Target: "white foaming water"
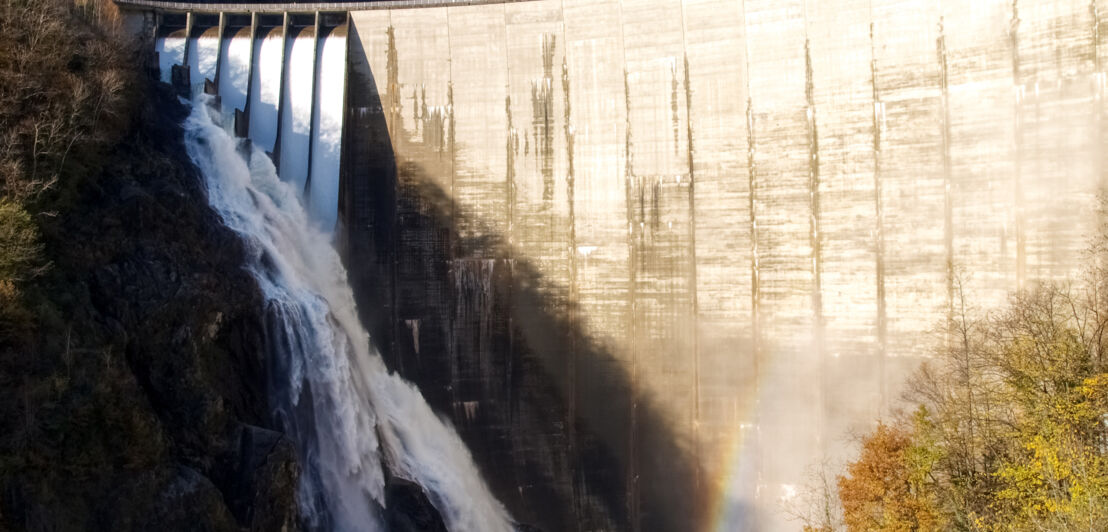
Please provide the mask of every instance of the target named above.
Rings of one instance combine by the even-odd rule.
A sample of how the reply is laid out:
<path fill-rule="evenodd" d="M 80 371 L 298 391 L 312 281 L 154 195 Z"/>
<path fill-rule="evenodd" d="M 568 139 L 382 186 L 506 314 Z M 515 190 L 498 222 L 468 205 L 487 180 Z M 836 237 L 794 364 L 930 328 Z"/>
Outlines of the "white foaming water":
<path fill-rule="evenodd" d="M 308 155 L 312 105 L 313 107 L 313 76 L 315 57 L 315 30 L 311 26 L 299 30 L 295 37 L 287 42 L 284 106 L 281 117 L 280 136 L 279 172 L 282 179 L 292 183 L 302 192 L 305 188 L 308 172 Z"/>
<path fill-rule="evenodd" d="M 270 152 L 274 150 L 277 131 L 284 37 L 282 28 L 271 28 L 267 34 L 260 30 L 254 44 L 256 48 L 255 63 L 252 73 L 253 90 L 250 96 L 249 136 L 254 143 L 264 151 Z"/>
<path fill-rule="evenodd" d="M 316 228 L 299 202 L 299 189 L 279 179 L 269 158 L 255 147 L 246 162 L 239 150 L 243 147 L 210 118 L 211 113 L 200 97 L 184 127 L 187 152 L 205 178 L 210 204 L 247 245 L 247 266 L 264 293 L 274 401 L 283 428 L 298 445 L 302 459 L 301 504 L 313 525 L 338 530 L 383 530 L 381 508 L 384 504 L 384 466 L 393 474 L 414 481 L 423 488 L 451 531 L 497 532 L 513 530 L 507 512 L 488 491 L 463 443 L 447 423 L 436 416 L 413 385 L 388 372 L 378 354 L 371 350 L 369 337 L 358 321 L 353 296 L 337 252 L 329 245 L 330 235 Z"/>
<path fill-rule="evenodd" d="M 336 224 L 339 189 L 340 161 L 345 94 L 347 37 L 345 27 L 332 30 L 320 43 L 317 58 L 318 94 L 314 99 L 315 110 L 313 127 L 311 173 L 307 203 L 313 218 L 319 222 L 324 229 L 331 229 Z"/>
<path fill-rule="evenodd" d="M 178 65 L 183 62 L 186 39 L 184 30 L 179 30 L 166 36 L 157 39 L 155 45 L 159 60 L 160 80 L 166 83 L 171 83 L 171 70 L 173 65 Z"/>
<path fill-rule="evenodd" d="M 221 45 L 221 50 L 219 72 L 219 92 L 224 116 L 223 120 L 225 125 L 233 125 L 235 109 L 244 110 L 246 105 L 250 68 L 251 42 L 250 35 L 250 27 L 238 29 L 230 38 L 224 39 Z"/>
<path fill-rule="evenodd" d="M 190 81 L 193 95 L 203 91 L 205 79 L 214 81 L 216 75 L 220 50 L 219 28 L 209 28 L 201 34 L 190 39 L 189 55 Z"/>

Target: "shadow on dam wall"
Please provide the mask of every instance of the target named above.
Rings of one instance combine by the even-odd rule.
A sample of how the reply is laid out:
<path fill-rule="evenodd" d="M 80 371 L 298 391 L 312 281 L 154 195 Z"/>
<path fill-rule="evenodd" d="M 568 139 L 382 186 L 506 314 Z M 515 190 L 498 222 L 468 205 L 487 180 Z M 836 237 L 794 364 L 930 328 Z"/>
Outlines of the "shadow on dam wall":
<path fill-rule="evenodd" d="M 688 436 L 672 432 L 651 398 L 635 387 L 633 376 L 608 348 L 585 332 L 576 306 L 562 290 L 550 290 L 536 267 L 513 253 L 506 238 L 487 229 L 478 236 L 463 235 L 453 200 L 433 177 L 450 173 L 447 135 L 424 135 L 424 142 L 413 143 L 390 131 L 384 114 L 395 102 L 383 101 L 356 30 L 351 26 L 348 85 L 346 116 L 343 175 L 339 202 L 341 243 L 361 316 L 389 367 L 417 385 L 430 404 L 453 422 L 495 493 L 516 520 L 548 530 L 697 530 L 706 516 L 705 495 Z M 393 150 L 396 142 L 403 143 L 404 160 L 397 161 Z"/>

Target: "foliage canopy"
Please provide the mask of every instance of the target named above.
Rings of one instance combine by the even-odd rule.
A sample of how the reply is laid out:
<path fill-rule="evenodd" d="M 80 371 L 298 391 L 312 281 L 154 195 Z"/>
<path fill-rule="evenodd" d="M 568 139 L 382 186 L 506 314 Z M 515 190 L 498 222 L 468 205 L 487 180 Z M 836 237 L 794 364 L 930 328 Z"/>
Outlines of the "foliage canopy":
<path fill-rule="evenodd" d="M 807 531 L 829 532 L 840 529 L 852 531 L 1015 530 L 1108 530 L 1108 361 L 1104 360 L 1108 315 L 1108 273 L 1103 266 L 1103 245 L 1094 247 L 1083 282 L 1063 285 L 1043 285 L 1015 294 L 1004 310 L 979 317 L 969 310 L 960 284 L 944 343 L 910 380 L 906 397 L 915 410 L 888 423 L 880 423 L 862 438 L 859 456 L 838 476 L 834 491 L 826 490 L 823 495 L 839 512 L 805 520 Z"/>

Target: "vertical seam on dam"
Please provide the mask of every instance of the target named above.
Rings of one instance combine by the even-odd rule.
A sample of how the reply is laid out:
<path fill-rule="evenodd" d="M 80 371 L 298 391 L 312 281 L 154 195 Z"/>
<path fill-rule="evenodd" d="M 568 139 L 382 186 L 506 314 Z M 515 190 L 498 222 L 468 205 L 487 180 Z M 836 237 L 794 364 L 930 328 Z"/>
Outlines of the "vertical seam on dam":
<path fill-rule="evenodd" d="M 953 209 L 952 186 L 951 135 L 951 123 L 949 97 L 947 52 L 945 40 L 945 31 L 943 19 L 940 15 L 939 26 L 939 35 L 937 39 L 937 53 L 940 70 L 941 110 L 942 150 L 944 194 L 944 233 L 947 294 L 947 322 L 952 324 L 954 312 L 954 291 L 955 277 L 953 253 Z"/>
<path fill-rule="evenodd" d="M 288 104 L 286 96 L 286 81 L 289 56 L 289 39 L 290 17 L 288 12 L 283 13 L 281 51 L 282 56 L 281 63 L 281 68 L 278 86 L 278 103 L 277 108 L 276 131 L 272 155 L 273 162 L 279 173 L 280 171 L 280 159 L 283 116 Z"/>
<path fill-rule="evenodd" d="M 1105 172 L 1105 158 L 1108 154 L 1104 149 L 1104 125 L 1105 119 L 1104 98 L 1106 78 L 1102 68 L 1099 50 L 1100 42 L 1100 11 L 1095 0 L 1090 0 L 1090 9 L 1092 21 L 1092 44 L 1094 68 L 1094 123 L 1096 139 L 1095 152 L 1099 154 L 1094 156 L 1095 174 L 1099 180 L 1099 191 L 1102 196 L 1108 189 L 1108 176 Z"/>
<path fill-rule="evenodd" d="M 671 118 L 673 138 L 673 155 L 675 158 L 679 157 L 680 142 L 679 137 L 679 111 L 678 96 L 679 84 L 677 79 L 676 66 L 676 61 L 673 57 L 670 64 L 671 68 L 671 87 L 670 96 Z"/>
<path fill-rule="evenodd" d="M 353 71 L 351 64 L 353 66 L 351 38 L 354 28 L 350 13 L 348 12 L 344 15 L 345 36 L 346 44 L 344 52 L 343 64 L 347 71 L 343 77 L 343 102 L 341 134 L 342 141 L 339 153 L 338 208 L 336 219 L 336 233 L 340 235 L 348 235 L 350 230 L 345 221 L 345 216 L 350 214 L 345 206 L 348 198 L 345 186 L 350 179 L 351 156 L 347 147 L 353 143 L 348 140 L 352 137 L 350 132 L 355 123 L 352 112 L 350 89 L 350 81 Z M 349 250 L 349 240 L 345 244 Z"/>
<path fill-rule="evenodd" d="M 700 429 L 701 420 L 700 403 L 701 372 L 700 347 L 698 284 L 696 253 L 696 220 L 695 193 L 696 185 L 695 156 L 692 113 L 692 94 L 690 68 L 687 47 L 687 25 L 685 9 L 685 0 L 681 0 L 681 8 L 682 48 L 684 73 L 684 85 L 686 109 L 686 150 L 689 185 L 688 193 L 689 287 L 691 310 L 694 375 L 693 376 L 694 395 L 693 400 L 693 431 L 696 486 L 699 490 L 702 476 Z"/>
<path fill-rule="evenodd" d="M 760 280 L 758 247 L 755 188 L 757 183 L 757 178 L 755 154 L 756 147 L 755 143 L 754 116 L 752 97 L 750 93 L 750 72 L 749 49 L 744 42 L 744 59 L 746 65 L 744 79 L 747 97 L 746 102 L 747 154 L 748 199 L 750 239 L 751 251 L 751 308 L 752 344 L 754 367 L 754 374 L 758 376 L 760 369 L 760 356 L 761 344 L 760 340 L 759 293 Z M 746 13 L 744 0 L 742 4 L 744 31 L 744 41 L 746 37 Z"/>
<path fill-rule="evenodd" d="M 397 142 L 396 128 L 397 110 L 396 102 L 397 98 L 396 92 L 399 86 L 398 77 L 398 59 L 395 38 L 395 29 L 391 20 L 391 11 L 388 11 L 389 23 L 386 29 L 386 40 L 387 44 L 386 59 L 386 99 L 388 122 L 387 121 L 389 135 L 394 147 Z"/>
<path fill-rule="evenodd" d="M 398 325 L 401 317 L 398 308 L 399 264 L 400 257 L 399 242 L 398 206 L 400 195 L 400 169 L 405 163 L 396 157 L 393 179 L 389 182 L 393 190 L 389 191 L 393 202 L 390 211 L 388 246 L 390 246 L 389 253 L 388 273 L 391 285 L 388 296 L 390 308 L 390 316 L 387 325 L 391 350 L 397 353 Z M 400 119 L 400 106 L 399 59 L 395 35 L 395 28 L 392 21 L 392 12 L 388 11 L 388 25 L 386 29 L 386 63 L 387 115 L 386 126 L 393 151 L 397 153 L 397 145 L 400 140 L 399 132 L 403 129 L 398 123 Z M 451 361 L 451 378 L 456 378 L 453 365 L 453 357 L 449 357 Z M 457 402 L 451 389 L 452 404 Z"/>
<path fill-rule="evenodd" d="M 820 382 L 817 393 L 819 426 L 817 430 L 817 438 L 821 446 L 825 437 L 823 426 L 823 416 L 826 400 L 826 351 L 824 347 L 824 322 L 822 304 L 821 255 L 820 212 L 820 171 L 818 130 L 814 94 L 814 83 L 809 38 L 805 35 L 804 53 L 805 57 L 805 91 L 809 154 L 808 152 L 809 238 L 811 253 L 812 289 L 811 300 L 813 319 L 812 329 L 814 349 L 819 370 Z M 807 14 L 805 9 L 805 24 L 807 27 Z"/>
<path fill-rule="evenodd" d="M 251 12 L 251 23 L 249 36 L 250 42 L 250 51 L 248 68 L 246 97 L 243 110 L 244 119 L 246 123 L 245 127 L 240 130 L 245 138 L 250 138 L 250 115 L 252 98 L 250 96 L 256 88 L 254 86 L 254 75 L 255 63 L 257 60 L 257 35 L 258 17 L 257 13 Z M 236 130 L 238 130 L 237 123 Z"/>
<path fill-rule="evenodd" d="M 570 303 L 567 307 L 568 318 L 571 323 L 578 321 L 578 277 L 575 190 L 574 143 L 575 134 L 572 122 L 572 107 L 569 74 L 570 48 L 566 29 L 564 0 L 559 0 L 562 15 L 561 32 L 563 39 L 562 85 L 564 102 L 564 128 L 567 164 L 566 175 L 566 185 L 568 220 L 569 298 Z M 568 374 L 569 385 L 566 391 L 567 403 L 567 430 L 568 456 L 574 456 L 577 452 L 577 374 L 579 351 L 580 347 L 577 328 L 571 328 L 569 332 Z M 580 467 L 574 460 L 569 467 L 571 474 L 570 488 L 574 496 L 572 507 L 578 531 L 582 522 L 581 491 L 577 481 Z"/>
<path fill-rule="evenodd" d="M 447 93 L 448 119 L 449 123 L 448 128 L 449 139 L 448 143 L 450 166 L 450 215 L 452 222 L 456 220 L 457 213 L 456 188 L 457 166 L 456 121 L 454 102 L 453 61 L 452 56 L 453 50 L 450 23 L 450 8 L 445 10 L 447 38 L 447 60 L 448 70 Z"/>
<path fill-rule="evenodd" d="M 509 244 L 504 252 L 506 256 L 505 265 L 508 269 L 510 279 L 505 288 L 508 301 L 512 301 L 514 282 L 512 278 L 514 271 L 514 259 L 516 252 L 514 248 L 516 244 L 515 233 L 515 203 L 516 199 L 515 166 L 515 150 L 518 150 L 518 138 L 513 130 L 511 122 L 511 87 L 511 71 L 507 4 L 503 4 L 501 14 L 505 29 L 504 34 L 505 86 L 504 86 L 507 117 L 507 124 L 513 146 L 509 146 L 511 161 L 506 161 L 507 224 L 508 240 Z M 508 367 L 505 373 L 507 379 L 511 379 L 513 360 L 518 354 L 514 346 L 513 316 L 509 313 L 507 317 L 507 332 L 509 346 L 507 360 Z M 505 386 L 507 390 L 506 394 L 508 404 L 512 403 L 511 396 L 512 386 Z M 509 408 L 509 420 L 515 409 Z M 495 269 L 489 275 L 495 275 Z"/>
<path fill-rule="evenodd" d="M 877 77 L 878 73 L 874 40 L 875 25 L 872 19 L 872 6 L 871 4 L 870 41 L 871 63 L 870 61 L 873 111 L 872 118 L 874 167 L 873 172 L 875 219 L 875 269 L 877 302 L 877 328 L 881 382 L 879 391 L 882 411 L 888 406 L 886 378 L 888 350 L 887 331 L 887 309 L 885 279 L 885 238 L 882 175 L 881 168 L 882 146 L 882 125 L 884 113 L 884 105 L 880 98 Z"/>
<path fill-rule="evenodd" d="M 444 13 L 446 23 L 447 43 L 448 86 L 447 97 L 450 110 L 450 188 L 450 222 L 452 233 L 456 234 L 459 212 L 456 188 L 457 174 L 457 147 L 455 135 L 456 129 L 456 120 L 453 103 L 453 37 L 451 29 L 450 16 L 453 8 L 447 7 Z M 459 382 L 459 366 L 456 354 L 456 335 L 458 316 L 457 312 L 448 313 L 449 338 L 450 346 L 451 382 Z M 450 275 L 455 276 L 461 275 L 454 260 L 456 252 L 454 247 L 458 242 L 453 241 L 448 244 L 450 251 L 448 256 Z M 458 392 L 459 386 L 450 386 L 451 404 L 458 404 Z M 452 292 L 454 307 L 458 307 L 456 299 L 461 295 Z M 390 25 L 392 11 L 390 9 Z"/>
<path fill-rule="evenodd" d="M 216 94 L 219 95 L 219 88 L 221 73 L 223 66 L 222 55 L 222 48 L 224 44 L 224 40 L 226 24 L 225 12 L 219 12 L 217 36 L 216 69 L 213 81 L 216 88 Z"/>
<path fill-rule="evenodd" d="M 741 6 L 743 31 L 742 35 L 744 70 L 744 80 L 746 96 L 747 161 L 749 223 L 751 254 L 751 339 L 754 382 L 755 389 L 752 393 L 754 398 L 754 420 L 755 434 L 753 438 L 755 450 L 752 454 L 756 455 L 761 452 L 761 411 L 760 406 L 761 396 L 760 389 L 762 371 L 763 373 L 760 304 L 760 273 L 756 203 L 757 174 L 755 120 L 750 80 L 750 54 L 748 38 L 747 15 L 745 0 L 741 0 Z M 757 479 L 761 482 L 764 465 L 759 460 L 757 466 Z"/>
<path fill-rule="evenodd" d="M 553 59 L 557 45 L 556 35 L 544 32 L 542 42 L 543 71 L 544 77 L 537 93 L 533 84 L 532 92 L 533 126 L 535 126 L 536 146 L 536 158 L 539 162 L 543 181 L 543 210 L 550 209 L 553 203 L 555 187 L 554 171 L 553 122 Z M 537 125 L 534 115 L 537 110 L 541 110 L 542 121 Z M 541 125 L 541 137 L 538 130 Z"/>
<path fill-rule="evenodd" d="M 631 372 L 629 400 L 631 404 L 631 410 L 628 445 L 627 490 L 628 517 L 631 531 L 636 532 L 640 529 L 638 501 L 637 444 L 638 406 L 638 381 L 639 377 L 638 356 L 639 343 L 636 319 L 637 311 L 637 247 L 634 242 L 637 235 L 641 239 L 641 231 L 637 234 L 634 227 L 634 167 L 629 77 L 627 66 L 622 0 L 616 0 L 618 6 L 619 44 L 624 86 L 625 123 L 625 196 L 628 231 L 629 295 L 628 329 L 630 338 Z"/>
<path fill-rule="evenodd" d="M 456 223 L 458 214 L 456 187 L 457 175 L 457 161 L 455 131 L 456 123 L 453 102 L 453 38 L 451 29 L 450 18 L 452 8 L 447 7 L 444 14 L 446 20 L 447 42 L 448 86 L 448 104 L 450 108 L 450 179 L 450 203 L 452 223 Z M 453 322 L 451 326 L 453 331 Z"/>
<path fill-rule="evenodd" d="M 307 198 L 312 182 L 312 166 L 314 151 L 314 143 L 311 139 L 316 138 L 317 111 L 319 104 L 316 96 L 319 92 L 319 78 L 321 63 L 319 55 L 321 35 L 320 12 L 316 10 L 314 21 L 313 45 L 312 50 L 312 86 L 310 98 L 311 103 L 309 121 L 309 131 L 307 151 L 307 171 L 303 193 Z"/>
<path fill-rule="evenodd" d="M 185 38 L 182 64 L 186 72 L 191 72 L 190 63 L 190 53 L 192 53 L 191 46 L 194 19 L 192 12 L 187 12 L 186 17 Z M 186 75 L 186 80 L 189 86 L 189 90 L 191 93 L 191 83 L 190 76 Z"/>
<path fill-rule="evenodd" d="M 1012 71 L 1015 104 L 1014 109 L 1014 122 L 1013 190 L 1015 207 L 1016 259 L 1016 283 L 1017 289 L 1023 289 L 1026 277 L 1026 239 L 1024 223 L 1025 211 L 1022 182 L 1023 123 L 1020 58 L 1019 47 L 1019 28 L 1020 22 L 1018 0 L 1012 0 L 1012 13 L 1009 30 L 1010 36 Z"/>
<path fill-rule="evenodd" d="M 517 133 L 514 129 L 512 120 L 510 83 L 511 77 L 510 58 L 508 42 L 507 21 L 508 17 L 506 6 L 502 6 L 502 18 L 505 22 L 505 42 L 504 46 L 505 74 L 505 104 L 507 136 L 505 183 L 507 225 L 507 246 L 505 252 L 510 261 L 513 254 L 513 247 L 516 243 L 515 234 L 515 194 L 516 190 L 515 181 L 515 151 L 517 147 L 518 138 Z"/>
<path fill-rule="evenodd" d="M 624 66 L 623 74 L 625 97 L 625 204 L 628 229 L 627 239 L 629 272 L 629 295 L 628 334 L 630 338 L 631 378 L 629 397 L 632 406 L 629 433 L 629 452 L 627 477 L 628 489 L 628 518 L 631 522 L 631 530 L 637 531 L 637 476 L 635 472 L 637 458 L 635 454 L 637 422 L 638 343 L 636 294 L 637 290 L 637 253 L 636 238 L 641 238 L 640 231 L 635 229 L 634 198 L 634 178 L 629 86 L 627 70 Z"/>

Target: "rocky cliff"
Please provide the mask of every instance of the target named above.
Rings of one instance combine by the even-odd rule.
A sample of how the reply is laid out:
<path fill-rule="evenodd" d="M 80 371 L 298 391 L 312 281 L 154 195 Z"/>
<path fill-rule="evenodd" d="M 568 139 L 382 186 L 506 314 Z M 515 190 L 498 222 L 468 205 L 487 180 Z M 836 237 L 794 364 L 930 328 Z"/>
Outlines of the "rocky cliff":
<path fill-rule="evenodd" d="M 283 380 L 280 350 L 257 281 L 246 270 L 246 242 L 226 226 L 211 206 L 203 181 L 185 148 L 181 124 L 189 111 L 170 87 L 151 76 L 149 42 L 133 42 L 117 29 L 111 2 L 36 1 L 0 5 L 0 530 L 297 530 L 313 526 L 300 505 L 301 457 L 290 438 L 275 429 L 274 392 Z M 444 530 L 443 520 L 421 486 L 386 473 L 384 521 L 395 531 Z"/>
<path fill-rule="evenodd" d="M 0 161 L 0 206 L 4 213 L 0 229 L 0 530 L 285 530 L 298 528 L 296 489 L 299 470 L 294 449 L 282 434 L 270 430 L 261 299 L 255 283 L 242 268 L 243 246 L 208 206 L 203 187 L 183 148 L 179 124 L 186 110 L 168 89 L 146 79 L 140 70 L 144 57 L 111 30 L 110 3 L 10 2 L 0 9 Z"/>
<path fill-rule="evenodd" d="M 48 194 L 44 211 L 60 207 L 41 222 L 43 241 L 52 267 L 27 290 L 37 295 L 33 328 L 0 344 L 0 516 L 0 528 L 40 530 L 135 529 L 274 530 L 296 528 L 296 484 L 299 472 L 293 447 L 269 426 L 260 296 L 252 279 L 242 269 L 242 244 L 208 208 L 204 191 L 183 149 L 178 125 L 185 109 L 164 88 L 152 86 L 123 141 L 106 153 L 102 171 L 61 194 Z"/>

